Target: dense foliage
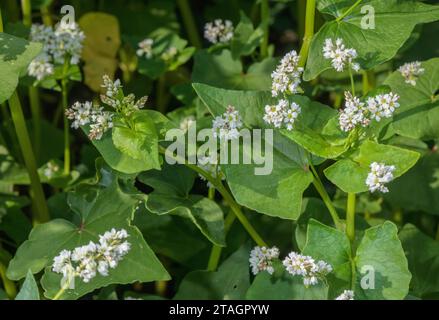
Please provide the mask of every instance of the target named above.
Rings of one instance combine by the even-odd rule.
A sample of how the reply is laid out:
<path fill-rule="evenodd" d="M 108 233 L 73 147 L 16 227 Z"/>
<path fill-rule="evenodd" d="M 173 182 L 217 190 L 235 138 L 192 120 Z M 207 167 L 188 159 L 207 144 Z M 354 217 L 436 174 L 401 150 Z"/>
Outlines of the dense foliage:
<path fill-rule="evenodd" d="M 127 0 L 72 1 L 56 0 L 4 0 L 0 5 L 0 299 L 321 299 L 326 300 L 439 299 L 439 43 L 439 5 L 437 1 L 397 0 Z"/>

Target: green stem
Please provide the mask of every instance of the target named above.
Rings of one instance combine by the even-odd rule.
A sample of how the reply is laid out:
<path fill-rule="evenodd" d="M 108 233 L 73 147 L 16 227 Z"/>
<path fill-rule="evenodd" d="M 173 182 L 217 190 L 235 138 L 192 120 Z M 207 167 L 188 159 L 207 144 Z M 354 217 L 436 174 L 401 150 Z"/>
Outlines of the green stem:
<path fill-rule="evenodd" d="M 70 173 L 71 162 L 70 149 L 70 133 L 69 122 L 67 118 L 64 114 L 63 118 L 64 128 L 64 175 L 69 175 Z M 68 106 L 68 91 L 67 87 L 68 81 L 68 77 L 67 75 L 69 67 L 69 59 L 68 56 L 65 60 L 63 68 L 63 76 L 61 81 L 62 93 L 62 106 L 63 114 L 67 110 Z"/>
<path fill-rule="evenodd" d="M 17 92 L 14 92 L 9 101 L 9 104 L 12 118 L 26 167 L 30 178 L 31 186 L 31 194 L 35 209 L 33 219 L 35 223 L 43 223 L 49 221 L 49 213 L 43 190 L 37 170 L 35 158 L 32 149 L 32 147 L 25 121 L 20 102 Z"/>
<path fill-rule="evenodd" d="M 352 244 L 354 242 L 355 238 L 355 215 L 356 201 L 356 197 L 355 193 L 348 193 L 347 203 L 346 214 L 346 234 Z"/>
<path fill-rule="evenodd" d="M 34 143 L 35 143 L 34 148 L 35 158 L 38 163 L 40 149 L 41 145 L 41 107 L 38 88 L 33 86 L 30 86 L 28 91 L 29 95 L 29 100 L 32 117 L 33 121 L 32 123 L 33 127 Z"/>
<path fill-rule="evenodd" d="M 157 98 L 157 103 L 158 111 L 159 111 L 163 114 L 165 114 L 167 110 L 166 86 L 166 75 L 164 74 L 159 77 L 157 84 L 156 92 Z"/>
<path fill-rule="evenodd" d="M 263 37 L 260 49 L 262 59 L 268 56 L 269 33 L 270 19 L 270 9 L 268 0 L 261 0 L 261 17 L 263 29 L 264 36 Z"/>
<path fill-rule="evenodd" d="M 354 79 L 351 65 L 349 63 L 349 73 L 351 85 L 351 91 L 353 96 L 355 97 L 356 93 L 355 87 L 355 83 Z"/>
<path fill-rule="evenodd" d="M 342 230 L 344 229 L 337 212 L 329 196 L 324 187 L 323 183 L 322 183 L 318 174 L 311 162 L 310 163 L 310 167 L 312 171 L 314 178 L 313 180 L 313 184 L 321 197 L 327 208 L 330 214 L 337 229 Z"/>
<path fill-rule="evenodd" d="M 32 11 L 31 0 L 21 0 L 22 8 L 23 20 L 23 24 L 28 27 L 30 27 L 32 24 Z"/>
<path fill-rule="evenodd" d="M 221 246 L 213 245 L 208 263 L 207 270 L 210 271 L 214 271 L 217 269 L 220 259 L 222 251 L 223 248 Z M 224 227 L 226 236 L 236 218 L 235 214 L 231 213 L 229 213 L 226 218 L 224 222 Z"/>
<path fill-rule="evenodd" d="M 47 26 L 52 26 L 53 24 L 53 20 L 51 14 L 51 10 L 50 5 L 46 5 L 48 6 L 42 6 L 40 10 L 41 12 L 43 24 Z"/>
<path fill-rule="evenodd" d="M 306 63 L 308 56 L 309 49 L 313 36 L 314 36 L 315 20 L 316 0 L 307 0 L 306 10 L 305 27 L 305 32 L 302 45 L 300 52 L 300 56 L 299 65 L 300 67 L 304 67 Z"/>
<path fill-rule="evenodd" d="M 208 193 L 208 197 L 210 200 L 214 200 L 215 196 L 215 188 L 211 187 L 209 187 Z"/>
<path fill-rule="evenodd" d="M 359 0 L 355 3 L 340 16 L 335 20 L 338 22 L 339 22 L 351 13 L 362 1 L 363 0 Z"/>
<path fill-rule="evenodd" d="M 6 294 L 10 300 L 12 300 L 16 297 L 17 293 L 17 290 L 15 285 L 13 281 L 9 280 L 6 275 L 6 268 L 4 264 L 0 262 L 0 277 L 3 283 L 3 287 L 4 287 Z"/>
<path fill-rule="evenodd" d="M 363 94 L 364 95 L 365 95 L 371 90 L 375 87 L 376 83 L 375 75 L 373 71 L 369 70 L 370 71 L 363 70 L 362 73 Z"/>
<path fill-rule="evenodd" d="M 183 21 L 186 30 L 188 34 L 188 38 L 190 42 L 193 46 L 197 48 L 201 48 L 202 46 L 200 37 L 197 29 L 191 9 L 189 5 L 188 0 L 177 0 L 177 4 L 179 8 Z"/>
<path fill-rule="evenodd" d="M 196 165 L 190 164 L 185 161 L 186 160 L 178 157 L 177 162 L 183 164 L 192 170 L 198 173 L 207 179 L 216 189 L 220 193 L 240 222 L 244 228 L 249 234 L 258 246 L 262 246 L 269 247 L 265 242 L 250 223 L 247 218 L 242 211 L 240 206 L 236 202 L 232 196 L 224 186 L 221 180 L 215 178 L 210 174 L 206 171 Z M 166 155 L 166 149 L 160 146 L 159 152 Z"/>

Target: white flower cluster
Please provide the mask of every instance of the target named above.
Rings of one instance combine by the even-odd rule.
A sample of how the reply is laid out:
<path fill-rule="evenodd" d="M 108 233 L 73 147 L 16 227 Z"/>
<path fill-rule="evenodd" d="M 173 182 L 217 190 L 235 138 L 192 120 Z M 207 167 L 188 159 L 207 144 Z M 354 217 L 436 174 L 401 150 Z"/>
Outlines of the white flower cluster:
<path fill-rule="evenodd" d="M 113 127 L 113 121 L 112 123 L 113 113 L 106 111 L 104 111 L 102 107 L 96 106 L 89 102 L 82 103 L 76 102 L 73 106 L 66 110 L 65 114 L 68 119 L 73 121 L 71 127 L 77 129 L 81 126 L 85 125 L 90 124 L 90 131 L 88 136 L 92 140 L 100 140 L 106 131 Z"/>
<path fill-rule="evenodd" d="M 78 64 L 81 56 L 85 36 L 76 23 L 70 24 L 61 22 L 54 28 L 47 26 L 36 24 L 32 25 L 30 35 L 30 41 L 39 42 L 43 44 L 43 52 L 31 62 L 28 68 L 28 74 L 40 80 L 44 79 L 45 77 L 54 73 L 54 65 L 63 65 L 66 59 L 70 59 L 70 64 L 74 65 Z"/>
<path fill-rule="evenodd" d="M 378 122 L 383 118 L 391 118 L 396 108 L 400 106 L 398 102 L 399 96 L 391 92 L 387 94 L 381 94 L 374 97 L 369 97 L 365 103 L 361 102 L 359 98 L 352 96 L 350 92 L 345 92 L 345 108 L 340 112 L 339 121 L 340 127 L 343 131 L 348 132 L 352 130 L 359 125 L 365 127 L 369 125 L 372 120 L 376 120 Z"/>
<path fill-rule="evenodd" d="M 130 243 L 124 239 L 128 238 L 128 234 L 125 229 L 117 230 L 113 228 L 102 235 L 99 235 L 99 243 L 90 242 L 90 244 L 75 248 L 71 251 L 67 250 L 62 250 L 59 255 L 53 259 L 52 272 L 63 274 L 62 286 L 74 287 L 74 278 L 77 277 L 81 278 L 83 282 L 87 283 L 97 275 L 98 273 L 103 276 L 108 276 L 110 268 L 114 269 L 127 253 L 130 249 Z"/>
<path fill-rule="evenodd" d="M 421 67 L 421 62 L 417 61 L 413 61 L 415 62 L 410 62 L 405 64 L 401 66 L 398 70 L 404 78 L 406 83 L 412 85 L 412 86 L 416 86 L 416 81 L 417 83 L 418 76 L 422 75 L 425 71 L 425 69 Z"/>
<path fill-rule="evenodd" d="M 138 43 L 138 49 L 136 52 L 139 57 L 143 57 L 144 56 L 148 59 L 150 59 L 151 58 L 153 54 L 152 51 L 152 47 L 154 43 L 153 39 L 147 38 Z"/>
<path fill-rule="evenodd" d="M 226 110 L 226 111 L 223 115 L 215 117 L 212 123 L 213 136 L 216 138 L 219 137 L 223 141 L 231 140 L 239 138 L 240 134 L 240 129 L 243 125 L 238 111 L 234 107 L 229 105 Z"/>
<path fill-rule="evenodd" d="M 206 23 L 204 29 L 204 37 L 210 42 L 215 44 L 218 43 L 226 43 L 230 41 L 233 37 L 234 33 L 234 28 L 232 22 L 228 20 L 224 21 L 220 19 L 217 19 L 212 22 Z"/>
<path fill-rule="evenodd" d="M 278 258 L 280 253 L 278 248 L 276 247 L 269 248 L 256 246 L 250 253 L 250 258 L 249 260 L 252 271 L 254 275 L 258 274 L 259 272 L 266 271 L 270 274 L 274 274 L 274 269 L 272 265 L 272 260 Z"/>
<path fill-rule="evenodd" d="M 303 277 L 303 282 L 305 286 L 316 285 L 321 280 L 325 279 L 325 276 L 331 272 L 332 272 L 332 266 L 329 264 L 321 260 L 316 262 L 312 257 L 300 254 L 292 252 L 284 259 L 283 264 L 288 272 L 293 275 L 298 275 Z"/>
<path fill-rule="evenodd" d="M 161 54 L 160 58 L 166 62 L 172 60 L 178 53 L 178 51 L 176 47 L 172 46 L 168 48 Z"/>
<path fill-rule="evenodd" d="M 280 94 L 297 94 L 299 86 L 301 82 L 301 76 L 303 72 L 303 68 L 298 66 L 300 58 L 296 51 L 293 50 L 285 55 L 276 69 L 271 75 L 272 81 L 272 96 L 276 97 Z"/>
<path fill-rule="evenodd" d="M 220 178 L 221 180 L 225 180 L 225 177 L 221 170 L 220 166 L 218 165 L 219 159 L 219 155 L 210 155 L 208 156 L 199 156 L 197 160 L 197 166 L 209 173 L 213 178 Z M 206 179 L 203 175 L 199 174 L 200 178 L 205 181 Z M 209 182 L 206 183 L 209 188 L 214 186 Z"/>
<path fill-rule="evenodd" d="M 390 182 L 394 179 L 393 173 L 396 168 L 392 165 L 388 166 L 382 163 L 373 162 L 370 166 L 371 170 L 368 175 L 365 182 L 371 192 L 379 191 L 385 193 L 386 193 L 390 190 L 384 185 Z"/>
<path fill-rule="evenodd" d="M 47 163 L 46 167 L 43 172 L 44 176 L 50 179 L 58 172 L 60 168 L 59 167 L 55 162 L 51 161 Z"/>
<path fill-rule="evenodd" d="M 299 105 L 293 102 L 290 104 L 286 99 L 282 99 L 275 105 L 269 105 L 265 106 L 265 113 L 263 118 L 266 123 L 272 125 L 276 128 L 280 128 L 283 126 L 285 126 L 287 130 L 292 130 L 294 125 L 295 120 L 297 119 L 301 111 L 301 109 Z"/>
<path fill-rule="evenodd" d="M 334 300 L 354 300 L 354 291 L 350 290 L 343 290 L 345 291 Z"/>
<path fill-rule="evenodd" d="M 333 67 L 337 72 L 343 72 L 347 64 L 349 66 L 355 71 L 359 71 L 361 66 L 357 63 L 354 63 L 353 60 L 357 57 L 357 53 L 355 49 L 351 48 L 346 48 L 344 44 L 342 39 L 337 38 L 334 45 L 333 40 L 328 38 L 325 42 L 323 49 L 323 55 L 325 59 L 330 59 Z"/>

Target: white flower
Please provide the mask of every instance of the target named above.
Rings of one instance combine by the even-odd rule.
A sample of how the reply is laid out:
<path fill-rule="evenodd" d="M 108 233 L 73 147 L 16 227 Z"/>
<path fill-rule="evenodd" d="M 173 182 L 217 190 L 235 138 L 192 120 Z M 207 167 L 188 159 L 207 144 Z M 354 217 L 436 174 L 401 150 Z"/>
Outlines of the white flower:
<path fill-rule="evenodd" d="M 354 300 L 354 291 L 350 290 L 343 290 L 345 291 L 334 300 Z"/>
<path fill-rule="evenodd" d="M 259 272 L 266 271 L 270 274 L 274 274 L 274 269 L 272 265 L 272 260 L 279 258 L 279 249 L 276 247 L 269 248 L 256 246 L 250 253 L 250 258 L 249 260 L 252 271 L 254 275 L 258 274 Z"/>
<path fill-rule="evenodd" d="M 339 121 L 340 127 L 343 131 L 347 132 L 352 130 L 358 125 L 362 125 L 363 127 L 367 126 L 370 122 L 366 115 L 366 110 L 364 107 L 364 103 L 360 102 L 359 98 L 355 97 L 349 92 L 345 92 L 345 108 L 340 112 Z"/>
<path fill-rule="evenodd" d="M 63 274 L 63 279 L 61 285 L 67 283 L 66 278 L 69 278 L 70 288 L 72 288 L 72 279 L 77 276 L 82 279 L 83 282 L 88 283 L 99 273 L 103 276 L 108 276 L 109 272 L 109 268 L 116 268 L 118 264 L 128 252 L 130 249 L 130 243 L 124 240 L 129 236 L 125 229 L 117 230 L 113 228 L 102 235 L 99 235 L 99 243 L 97 244 L 91 241 L 86 245 L 75 248 L 71 251 L 65 250 L 61 251 L 59 255 L 55 257 L 52 267 L 53 272 Z"/>
<path fill-rule="evenodd" d="M 187 132 L 189 128 L 190 127 L 197 122 L 194 116 L 187 116 L 189 117 L 185 117 L 182 121 L 181 119 L 180 125 L 180 129 L 184 131 L 185 132 Z"/>
<path fill-rule="evenodd" d="M 138 44 L 139 49 L 136 52 L 139 57 L 145 56 L 148 60 L 149 59 L 152 57 L 152 47 L 154 43 L 154 42 L 152 39 L 148 38 L 143 40 Z"/>
<path fill-rule="evenodd" d="M 46 77 L 53 74 L 54 72 L 54 67 L 52 63 L 50 61 L 50 57 L 43 53 L 37 57 L 29 64 L 28 69 L 28 73 L 29 75 L 34 77 L 39 81 L 40 81 Z"/>
<path fill-rule="evenodd" d="M 70 64 L 75 65 L 79 63 L 82 52 L 83 42 L 85 38 L 85 34 L 81 31 L 77 23 L 67 23 L 61 22 L 55 27 L 54 34 L 54 41 L 48 44 L 49 51 L 53 57 L 54 62 L 59 64 L 63 64 L 66 57 L 70 57 Z"/>
<path fill-rule="evenodd" d="M 212 123 L 213 134 L 215 138 L 219 137 L 220 139 L 225 141 L 239 138 L 240 133 L 239 130 L 243 125 L 238 111 L 232 106 L 228 106 L 226 111 L 223 115 L 215 117 Z"/>
<path fill-rule="evenodd" d="M 357 57 L 357 53 L 355 49 L 351 48 L 346 48 L 341 38 L 337 38 L 334 45 L 333 40 L 328 38 L 325 42 L 323 49 L 323 54 L 325 59 L 330 59 L 333 67 L 337 72 L 342 72 L 345 68 L 347 64 L 355 71 L 359 71 L 360 67 L 359 64 L 352 62 Z"/>
<path fill-rule="evenodd" d="M 284 124 L 287 130 L 292 130 L 295 121 L 298 117 L 301 111 L 301 109 L 299 105 L 293 102 L 290 104 L 286 99 L 280 99 L 277 105 L 269 105 L 265 106 L 265 113 L 263 119 L 266 123 L 272 125 L 276 128 L 281 128 Z"/>
<path fill-rule="evenodd" d="M 90 126 L 89 138 L 92 140 L 100 140 L 105 132 L 113 127 L 113 121 L 112 123 L 113 114 L 109 112 L 105 111 L 100 112 L 93 115 L 93 122 Z"/>
<path fill-rule="evenodd" d="M 50 161 L 47 165 L 43 172 L 44 175 L 49 179 L 51 179 L 52 178 L 54 174 L 58 172 L 60 168 L 59 167 L 55 162 Z"/>
<path fill-rule="evenodd" d="M 287 271 L 294 276 L 297 275 L 303 277 L 303 282 L 305 286 L 316 285 L 320 280 L 324 279 L 326 275 L 332 272 L 332 266 L 329 264 L 321 260 L 317 262 L 311 257 L 296 253 L 297 252 L 292 252 L 284 259 L 283 264 Z"/>
<path fill-rule="evenodd" d="M 110 77 L 108 75 L 104 75 L 103 78 L 103 84 L 100 86 L 105 89 L 105 95 L 109 98 L 116 98 L 119 94 L 122 87 L 120 79 L 116 79 L 115 81 L 112 81 Z"/>
<path fill-rule="evenodd" d="M 71 125 L 72 128 L 77 129 L 81 126 L 88 124 L 92 121 L 92 116 L 96 109 L 93 106 L 91 102 L 79 103 L 81 102 L 76 102 L 72 107 L 66 110 L 66 115 L 68 119 L 73 120 L 73 121 Z"/>
<path fill-rule="evenodd" d="M 51 43 L 49 42 L 53 41 L 54 35 L 53 29 L 51 26 L 47 26 L 40 24 L 32 24 L 29 39 L 34 42 L 38 42 L 44 44 Z M 45 49 L 44 47 L 43 50 Z"/>
<path fill-rule="evenodd" d="M 405 64 L 401 66 L 398 70 L 404 78 L 406 83 L 412 85 L 412 86 L 416 86 L 416 81 L 417 83 L 418 76 L 422 75 L 425 71 L 425 69 L 421 67 L 421 62 L 417 61 L 413 61 L 415 62 L 410 62 Z"/>
<path fill-rule="evenodd" d="M 165 62 L 168 61 L 172 60 L 178 53 L 178 51 L 176 47 L 172 46 L 167 49 L 161 54 L 161 59 L 165 61 Z"/>
<path fill-rule="evenodd" d="M 370 118 L 375 120 L 379 122 L 383 118 L 389 118 L 393 116 L 395 109 L 399 108 L 400 104 L 398 103 L 399 97 L 396 93 L 391 92 L 387 94 L 382 94 L 372 98 L 368 98 L 367 103 L 367 108 L 370 114 Z"/>
<path fill-rule="evenodd" d="M 228 20 L 224 21 L 220 19 L 217 19 L 212 22 L 206 23 L 204 29 L 204 36 L 209 42 L 214 43 L 226 43 L 230 41 L 233 37 L 234 32 L 234 28 L 232 22 Z"/>
<path fill-rule="evenodd" d="M 386 193 L 390 190 L 384 185 L 390 182 L 394 179 L 393 173 L 396 168 L 392 165 L 393 166 L 388 166 L 382 163 L 373 162 L 370 166 L 371 171 L 369 173 L 365 182 L 371 192 L 379 191 L 385 193 Z"/>
<path fill-rule="evenodd" d="M 297 52 L 293 50 L 285 55 L 276 69 L 271 75 L 272 81 L 272 96 L 275 97 L 282 93 L 285 94 L 294 94 L 298 92 L 298 89 L 301 82 L 301 76 L 303 72 L 303 68 L 298 66 L 300 58 L 297 54 Z"/>

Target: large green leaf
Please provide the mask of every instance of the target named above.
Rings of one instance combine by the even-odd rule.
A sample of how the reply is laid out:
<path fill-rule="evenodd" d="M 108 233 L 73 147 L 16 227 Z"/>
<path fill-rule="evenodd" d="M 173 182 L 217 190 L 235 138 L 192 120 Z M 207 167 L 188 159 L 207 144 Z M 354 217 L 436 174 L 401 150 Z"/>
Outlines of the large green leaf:
<path fill-rule="evenodd" d="M 211 53 L 205 50 L 199 51 L 195 54 L 194 61 L 194 66 L 192 76 L 193 83 L 202 83 L 214 86 L 228 89 L 245 90 L 270 90 L 271 86 L 271 73 L 276 68 L 277 60 L 273 58 L 268 58 L 260 62 L 252 64 L 245 73 L 241 61 L 232 59 L 232 53 L 225 49 L 219 52 Z"/>
<path fill-rule="evenodd" d="M 408 293 L 411 276 L 401 243 L 397 235 L 397 227 L 392 223 L 388 221 L 383 224 L 366 230 L 363 238 L 357 250 L 355 259 L 356 263 L 356 275 L 355 299 L 370 299 L 374 300 L 389 299 L 391 300 L 404 299 Z M 367 274 L 366 270 L 373 270 L 374 276 L 374 288 L 366 289 L 362 288 L 361 281 Z"/>
<path fill-rule="evenodd" d="M 401 241 L 408 260 L 409 269 L 412 274 L 412 278 L 410 288 L 412 294 L 421 298 L 429 294 L 438 293 L 439 291 L 439 277 L 437 277 L 439 270 L 439 241 L 436 241 L 422 233 L 414 225 L 408 224 L 400 231 L 399 237 Z"/>
<path fill-rule="evenodd" d="M 281 133 L 297 143 L 310 152 L 323 158 L 336 158 L 348 150 L 347 138 L 347 134 L 341 131 L 338 122 L 339 113 L 334 109 L 317 102 L 312 101 L 303 96 L 296 96 L 290 99 L 299 104 L 301 108 L 301 113 L 298 119 L 296 120 L 294 129 L 290 131 L 283 129 Z"/>
<path fill-rule="evenodd" d="M 230 188 L 238 203 L 261 213 L 286 219 L 296 219 L 300 215 L 302 199 L 302 195 L 312 181 L 312 175 L 308 169 L 308 162 L 305 151 L 298 145 L 274 131 L 272 146 L 274 151 L 264 155 L 268 161 L 272 155 L 273 171 L 266 175 L 255 175 L 255 167 L 261 167 L 253 164 L 246 165 L 242 164 L 222 164 L 221 167 L 226 176 Z M 238 91 L 221 89 L 202 84 L 193 84 L 198 95 L 214 116 L 224 113 L 228 105 L 233 105 L 239 112 L 245 125 L 249 128 L 265 128 L 263 118 L 265 105 L 270 104 L 274 101 L 269 92 L 253 91 Z M 265 143 L 272 144 L 266 138 Z"/>
<path fill-rule="evenodd" d="M 38 55 L 41 50 L 41 44 L 29 42 L 23 39 L 4 33 L 0 33 L 0 80 L 1 84 L 0 89 L 0 103 L 2 103 L 11 97 L 18 84 L 19 77 L 25 73 L 27 67 L 34 58 Z"/>
<path fill-rule="evenodd" d="M 256 48 L 260 45 L 264 34 L 262 28 L 256 28 L 255 30 L 252 21 L 246 16 L 244 12 L 239 13 L 241 16 L 239 24 L 236 27 L 234 31 L 233 37 L 231 41 L 231 49 L 232 55 L 234 59 L 238 59 L 240 56 L 244 56 L 252 54 Z"/>
<path fill-rule="evenodd" d="M 188 273 L 182 281 L 174 299 L 179 300 L 232 300 L 243 299 L 247 290 L 250 285 L 250 278 L 248 265 L 249 249 L 245 244 L 243 247 L 234 253 L 226 260 L 222 263 L 216 272 L 208 271 L 195 271 Z"/>
<path fill-rule="evenodd" d="M 154 192 L 148 195 L 146 202 L 147 209 L 153 213 L 161 215 L 168 214 L 177 215 L 192 221 L 203 234 L 213 243 L 221 246 L 225 246 L 224 224 L 223 213 L 220 207 L 213 201 L 200 195 L 190 195 L 189 193 L 194 182 L 195 174 L 190 170 L 182 165 L 165 165 L 161 171 L 154 170 L 142 173 L 138 178 L 142 182 L 154 188 Z"/>
<path fill-rule="evenodd" d="M 35 227 L 29 236 L 28 240 L 19 248 L 14 258 L 9 265 L 7 274 L 10 279 L 18 280 L 24 277 L 29 269 L 35 274 L 45 268 L 45 273 L 41 282 L 45 291 L 46 297 L 52 298 L 60 289 L 60 282 L 62 275 L 51 272 L 51 265 L 54 257 L 58 255 L 62 249 L 70 250 L 79 246 L 98 241 L 99 235 L 113 228 L 127 230 L 129 236 L 128 240 L 132 248 L 115 269 L 110 271 L 109 276 L 105 277 L 98 275 L 87 284 L 76 278 L 74 290 L 68 290 L 62 295 L 62 299 L 76 299 L 96 289 L 114 283 L 126 284 L 138 281 L 145 282 L 169 279 L 169 275 L 144 240 L 139 230 L 130 224 L 135 207 L 139 201 L 121 191 L 116 180 L 106 188 L 89 187 L 84 189 L 80 189 L 69 195 L 69 206 L 77 213 L 79 218 L 77 224 L 61 219 L 57 219 Z"/>
<path fill-rule="evenodd" d="M 399 71 L 395 71 L 386 79 L 385 84 L 389 85 L 400 97 L 399 101 L 401 106 L 396 112 L 392 126 L 395 132 L 400 135 L 412 138 L 425 140 L 439 138 L 439 103 L 438 99 L 439 81 L 439 58 L 435 58 L 422 63 L 422 66 L 425 70 L 424 74 L 419 76 L 415 86 L 407 84 Z"/>
<path fill-rule="evenodd" d="M 365 182 L 370 169 L 370 164 L 374 162 L 383 163 L 387 165 L 393 165 L 396 167 L 393 173 L 395 179 L 399 177 L 409 170 L 413 166 L 414 166 L 419 158 L 419 153 L 398 147 L 387 145 L 383 145 L 370 141 L 365 141 L 360 147 L 347 157 L 338 161 L 324 171 L 326 177 L 338 187 L 346 192 L 358 193 L 367 191 L 368 188 Z"/>
<path fill-rule="evenodd" d="M 40 300 L 40 296 L 38 286 L 30 269 L 27 273 L 25 280 L 23 284 L 20 289 L 20 290 L 15 299 L 16 300 Z"/>
<path fill-rule="evenodd" d="M 414 211 L 419 210 L 427 212 L 435 215 L 439 215 L 439 156 L 437 152 L 424 155 L 413 168 L 403 176 L 390 184 L 391 192 L 385 195 L 385 199 L 387 200 L 396 207 Z"/>
<path fill-rule="evenodd" d="M 330 60 L 323 58 L 323 48 L 325 39 L 343 38 L 346 47 L 356 49 L 358 54 L 358 61 L 364 69 L 370 69 L 393 58 L 406 41 L 417 24 L 432 22 L 439 19 L 439 6 L 434 6 L 411 0 L 402 1 L 398 0 L 365 0 L 340 21 L 332 20 L 326 23 L 315 36 L 312 41 L 306 69 L 304 75 L 304 80 L 312 80 L 322 72 L 330 68 Z M 326 14 L 332 19 L 339 17 L 354 4 L 357 0 L 320 0 L 317 4 L 319 11 Z M 374 10 L 375 28 L 370 29 L 362 28 L 361 24 L 366 15 L 360 12 L 365 5 L 371 6 Z"/>

